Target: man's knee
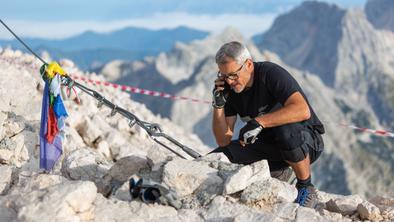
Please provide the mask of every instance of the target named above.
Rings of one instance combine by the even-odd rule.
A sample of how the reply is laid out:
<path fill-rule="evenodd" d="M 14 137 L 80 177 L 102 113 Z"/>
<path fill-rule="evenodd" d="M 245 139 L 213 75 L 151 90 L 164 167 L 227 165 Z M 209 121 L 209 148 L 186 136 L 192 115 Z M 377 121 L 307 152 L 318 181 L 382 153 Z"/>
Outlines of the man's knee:
<path fill-rule="evenodd" d="M 290 138 L 296 133 L 300 131 L 305 129 L 305 127 L 303 124 L 299 123 L 289 123 L 291 124 L 280 125 L 282 126 L 273 127 L 272 129 L 274 133 L 276 138 L 282 140 L 286 140 Z"/>
<path fill-rule="evenodd" d="M 279 127 L 275 127 L 274 132 L 277 140 L 280 145 L 280 149 L 283 159 L 290 162 L 298 162 L 304 160 L 308 156 L 309 152 L 309 146 L 310 140 L 314 141 L 309 131 L 303 125 L 299 123 L 294 123 L 292 124 L 287 124 Z"/>

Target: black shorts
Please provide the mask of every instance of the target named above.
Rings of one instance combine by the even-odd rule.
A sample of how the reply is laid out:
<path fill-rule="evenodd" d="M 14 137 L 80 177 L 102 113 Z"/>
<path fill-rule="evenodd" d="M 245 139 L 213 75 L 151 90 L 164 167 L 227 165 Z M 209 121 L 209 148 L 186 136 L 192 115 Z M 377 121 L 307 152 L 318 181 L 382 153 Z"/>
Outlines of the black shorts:
<path fill-rule="evenodd" d="M 245 164 L 249 164 L 264 159 L 268 160 L 271 171 L 278 170 L 290 165 L 285 161 L 294 162 L 298 162 L 304 159 L 309 154 L 311 163 L 317 160 L 323 150 L 324 146 L 323 140 L 321 136 L 313 127 L 299 123 L 292 123 L 276 127 L 264 129 L 259 135 L 254 144 L 249 144 L 244 147 L 241 146 L 238 140 L 233 141 L 228 145 L 224 147 L 219 147 L 211 152 L 223 152 L 232 163 Z"/>

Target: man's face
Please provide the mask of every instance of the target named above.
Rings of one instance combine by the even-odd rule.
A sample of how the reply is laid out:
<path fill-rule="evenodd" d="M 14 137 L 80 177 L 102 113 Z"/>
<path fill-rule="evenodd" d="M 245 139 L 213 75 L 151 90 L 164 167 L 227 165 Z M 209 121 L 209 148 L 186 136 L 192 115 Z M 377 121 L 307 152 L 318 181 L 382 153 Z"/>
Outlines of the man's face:
<path fill-rule="evenodd" d="M 246 60 L 242 65 L 238 64 L 235 60 L 230 60 L 230 61 L 224 64 L 219 64 L 218 66 L 219 70 L 219 74 L 231 87 L 236 93 L 239 93 L 243 91 L 249 81 L 250 75 L 247 71 L 247 67 L 249 64 L 249 60 Z"/>

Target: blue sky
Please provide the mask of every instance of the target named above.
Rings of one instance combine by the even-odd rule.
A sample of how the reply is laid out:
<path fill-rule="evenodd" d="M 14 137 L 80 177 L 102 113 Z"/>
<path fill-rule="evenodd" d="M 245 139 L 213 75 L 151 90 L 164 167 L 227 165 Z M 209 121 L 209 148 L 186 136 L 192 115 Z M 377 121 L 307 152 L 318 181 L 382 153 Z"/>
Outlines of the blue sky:
<path fill-rule="evenodd" d="M 277 15 L 285 12 L 302 3 L 301 0 L 195 0 L 127 0 L 93 1 L 73 0 L 61 1 L 37 0 L 33 1 L 19 0 L 1 0 L 0 14 L 2 19 L 15 29 L 21 36 L 55 38 L 62 38 L 78 34 L 87 30 L 106 32 L 129 26 L 145 27 L 150 29 L 171 28 L 181 25 L 192 27 L 213 32 L 219 32 L 228 26 L 233 26 L 239 29 L 245 36 L 249 37 L 254 34 L 263 32 L 270 26 Z M 344 8 L 353 7 L 363 7 L 367 0 L 324 0 L 325 2 L 334 3 Z M 11 37 L 4 29 L 0 29 L 0 38 L 7 38 Z"/>

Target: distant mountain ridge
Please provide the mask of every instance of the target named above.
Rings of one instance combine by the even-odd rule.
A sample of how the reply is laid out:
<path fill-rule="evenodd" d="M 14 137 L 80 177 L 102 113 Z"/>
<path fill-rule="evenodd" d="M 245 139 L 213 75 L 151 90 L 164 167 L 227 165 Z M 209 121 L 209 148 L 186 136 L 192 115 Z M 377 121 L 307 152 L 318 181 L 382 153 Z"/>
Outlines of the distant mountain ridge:
<path fill-rule="evenodd" d="M 71 59 L 77 63 L 81 68 L 86 69 L 103 64 L 115 59 L 130 60 L 141 59 L 146 56 L 154 56 L 161 52 L 169 51 L 173 47 L 176 42 L 182 42 L 187 43 L 193 40 L 205 38 L 210 33 L 190 28 L 183 26 L 172 29 L 151 30 L 142 28 L 130 27 L 108 33 L 99 33 L 88 31 L 76 36 L 60 40 L 53 40 L 33 38 L 28 38 L 24 39 L 33 49 L 41 51 L 48 51 L 54 59 L 67 58 Z M 21 48 L 21 45 L 15 40 L 0 40 L 0 46 L 4 47 L 9 45 L 14 48 Z"/>
<path fill-rule="evenodd" d="M 318 75 L 326 85 L 333 86 L 335 81 L 335 76 L 334 74 L 337 62 L 336 48 L 331 46 L 338 45 L 342 35 L 341 22 L 347 10 L 342 9 L 335 5 L 331 5 L 314 1 L 306 1 L 291 11 L 278 17 L 268 31 L 260 35 L 253 36 L 253 40 L 260 50 L 268 50 L 276 53 L 288 64 L 300 69 L 307 70 Z"/>
<path fill-rule="evenodd" d="M 375 28 L 380 29 L 385 29 L 390 30 L 394 32 L 394 1 L 390 0 L 368 0 L 368 1 L 365 7 L 365 11 L 368 19 L 374 26 Z"/>

